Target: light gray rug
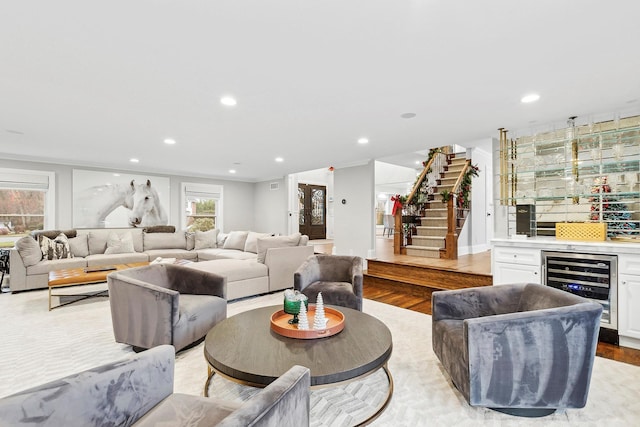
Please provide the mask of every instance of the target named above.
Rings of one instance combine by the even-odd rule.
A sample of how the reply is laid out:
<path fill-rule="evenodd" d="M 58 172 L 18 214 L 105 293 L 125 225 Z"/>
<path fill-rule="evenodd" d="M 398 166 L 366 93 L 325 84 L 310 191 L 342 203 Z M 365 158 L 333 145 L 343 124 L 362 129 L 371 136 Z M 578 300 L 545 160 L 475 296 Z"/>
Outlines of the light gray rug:
<path fill-rule="evenodd" d="M 447 378 L 431 349 L 431 320 L 430 316 L 365 299 L 364 311 L 382 320 L 393 333 L 394 348 L 389 365 L 395 384 L 394 394 L 388 407 L 372 426 L 475 426 L 480 425 L 503 426 L 625 426 L 640 425 L 640 368 L 597 357 L 595 364 L 588 403 L 584 409 L 560 411 L 541 419 L 525 419 L 513 417 L 486 409 L 469 407 Z M 0 295 L 0 397 L 91 367 L 118 359 L 131 352 L 130 347 L 115 343 L 113 339 L 108 299 L 93 299 L 47 312 L 47 291 L 34 291 L 25 293 Z M 201 396 L 206 376 L 206 365 L 201 344 L 179 354 L 176 362 L 175 391 Z M 336 426 L 349 425 L 352 421 L 349 414 L 333 412 L 330 390 L 318 390 L 330 396 L 315 396 L 313 426 L 327 425 Z M 282 303 L 282 293 L 229 303 L 229 315 L 257 307 Z M 373 375 L 363 380 L 369 383 L 351 385 L 362 390 L 348 390 L 353 396 L 362 392 L 366 398 L 378 399 L 384 380 Z M 216 379 L 212 387 L 212 393 L 234 395 L 240 393 L 234 384 L 222 379 Z M 106 285 L 94 285 L 81 288 L 85 290 L 101 289 Z"/>

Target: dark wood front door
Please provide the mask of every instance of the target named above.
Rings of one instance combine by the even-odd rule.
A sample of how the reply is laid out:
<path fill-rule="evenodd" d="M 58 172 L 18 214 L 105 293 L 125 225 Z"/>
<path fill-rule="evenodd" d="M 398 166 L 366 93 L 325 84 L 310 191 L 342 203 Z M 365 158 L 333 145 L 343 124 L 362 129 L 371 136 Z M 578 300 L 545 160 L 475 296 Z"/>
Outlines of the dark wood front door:
<path fill-rule="evenodd" d="M 299 210 L 299 233 L 308 235 L 310 239 L 326 239 L 326 187 L 324 186 L 305 184 L 299 184 L 298 188 Z"/>

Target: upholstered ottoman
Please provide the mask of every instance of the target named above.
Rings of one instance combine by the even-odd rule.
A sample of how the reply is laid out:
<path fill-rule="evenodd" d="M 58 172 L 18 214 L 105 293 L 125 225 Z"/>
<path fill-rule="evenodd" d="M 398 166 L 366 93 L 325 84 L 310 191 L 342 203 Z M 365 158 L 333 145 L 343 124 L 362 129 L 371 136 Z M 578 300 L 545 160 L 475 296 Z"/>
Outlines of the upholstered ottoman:
<path fill-rule="evenodd" d="M 189 268 L 215 273 L 227 278 L 227 300 L 231 300 L 235 299 L 269 292 L 269 279 L 267 266 L 254 260 L 219 259 L 214 260 L 192 263 L 185 265 Z"/>

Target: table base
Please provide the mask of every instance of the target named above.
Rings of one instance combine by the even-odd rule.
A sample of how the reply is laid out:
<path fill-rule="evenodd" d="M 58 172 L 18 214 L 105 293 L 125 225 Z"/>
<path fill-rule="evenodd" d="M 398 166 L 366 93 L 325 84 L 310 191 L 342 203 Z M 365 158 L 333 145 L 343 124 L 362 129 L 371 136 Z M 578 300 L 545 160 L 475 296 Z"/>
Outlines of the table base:
<path fill-rule="evenodd" d="M 364 426 L 369 424 L 379 417 L 389 404 L 393 393 L 394 385 L 393 378 L 386 364 L 379 369 L 349 380 L 331 384 L 311 386 L 311 397 L 312 419 L 325 414 L 313 414 L 314 400 L 320 400 L 345 401 L 355 399 L 362 401 L 365 405 L 372 408 L 372 415 L 367 414 L 364 420 L 355 422 L 354 426 Z M 228 400 L 246 400 L 258 392 L 264 385 L 250 384 L 234 379 L 208 366 L 208 373 L 204 388 L 204 396 L 209 398 L 209 391 L 216 376 L 227 382 L 226 395 L 218 397 Z M 380 383 L 385 377 L 388 384 L 384 396 L 377 405 L 373 406 L 356 396 L 350 393 L 352 389 L 361 393 L 363 387 L 378 388 Z M 348 394 L 352 399 L 327 399 L 324 397 L 334 393 Z M 379 398 L 381 393 L 375 391 L 373 398 Z"/>

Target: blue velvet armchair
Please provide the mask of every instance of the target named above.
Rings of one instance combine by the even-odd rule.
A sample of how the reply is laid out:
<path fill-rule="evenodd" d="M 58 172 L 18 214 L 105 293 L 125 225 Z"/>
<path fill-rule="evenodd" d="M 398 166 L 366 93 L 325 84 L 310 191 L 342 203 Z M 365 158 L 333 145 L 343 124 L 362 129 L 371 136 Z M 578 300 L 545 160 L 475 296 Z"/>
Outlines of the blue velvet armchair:
<path fill-rule="evenodd" d="M 241 426 L 268 426 L 293 427 L 308 426 L 310 406 L 309 396 L 310 378 L 308 368 L 295 366 L 244 403 L 239 403 L 185 394 L 173 393 L 175 350 L 171 345 L 161 345 L 122 360 L 85 371 L 0 399 L 0 425 L 4 427 L 48 426 L 52 427 L 153 426 L 187 426 L 191 427 L 208 426 L 232 427 Z"/>
<path fill-rule="evenodd" d="M 487 407 L 522 416 L 544 416 L 560 408 L 583 408 L 586 403 L 597 342 L 602 306 L 581 297 L 550 287 L 534 284 L 514 284 L 449 291 L 434 292 L 432 296 L 432 347 L 452 381 L 470 405 Z"/>

